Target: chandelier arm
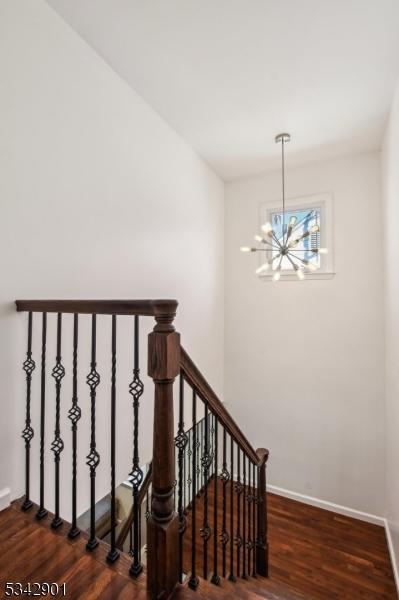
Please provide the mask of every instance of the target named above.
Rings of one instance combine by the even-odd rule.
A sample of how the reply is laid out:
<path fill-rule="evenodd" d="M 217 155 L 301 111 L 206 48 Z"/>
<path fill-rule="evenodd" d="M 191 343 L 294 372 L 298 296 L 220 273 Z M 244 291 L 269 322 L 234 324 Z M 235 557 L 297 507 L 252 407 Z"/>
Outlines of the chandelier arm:
<path fill-rule="evenodd" d="M 306 262 L 305 261 L 305 260 L 298 256 L 299 257 L 295 257 L 295 256 L 293 257 L 300 261 L 301 261 L 306 267 L 308 263 Z"/>
<path fill-rule="evenodd" d="M 273 238 L 281 250 L 283 248 L 282 244 L 281 244 L 273 230 L 272 234 L 273 236 Z"/>
<path fill-rule="evenodd" d="M 274 252 L 278 251 L 279 252 L 278 256 L 280 253 L 280 249 L 276 247 L 277 248 L 256 248 L 255 251 L 266 252 Z"/>
<path fill-rule="evenodd" d="M 289 253 L 286 255 L 288 259 L 292 265 L 294 269 L 294 271 L 297 271 L 298 267 L 299 269 L 298 265 L 295 264 L 289 254 Z M 295 256 L 294 258 L 296 258 Z"/>
<path fill-rule="evenodd" d="M 305 231 L 300 237 L 295 240 L 296 244 L 303 240 L 304 239 L 310 236 L 313 233 L 309 230 Z"/>
<path fill-rule="evenodd" d="M 268 241 L 263 238 L 262 241 L 262 243 L 266 244 L 272 247 L 272 248 L 276 248 L 275 247 L 272 243 Z"/>
<path fill-rule="evenodd" d="M 281 266 L 283 258 L 283 255 L 281 255 L 279 264 L 278 265 L 276 270 L 281 270 Z"/>
<path fill-rule="evenodd" d="M 264 244 L 266 244 L 275 250 L 279 249 L 278 248 L 275 244 L 273 244 L 270 242 L 269 242 L 263 238 L 261 243 Z"/>

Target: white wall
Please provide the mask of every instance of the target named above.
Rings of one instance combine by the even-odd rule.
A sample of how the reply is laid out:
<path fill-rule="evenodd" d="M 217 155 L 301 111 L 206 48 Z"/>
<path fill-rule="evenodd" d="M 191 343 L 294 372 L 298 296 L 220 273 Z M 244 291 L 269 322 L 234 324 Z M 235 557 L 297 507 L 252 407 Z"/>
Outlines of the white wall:
<path fill-rule="evenodd" d="M 219 393 L 223 384 L 223 183 L 184 142 L 139 96 L 125 83 L 42 0 L 3 0 L 0 4 L 0 274 L 0 382 L 1 404 L 0 437 L 0 490 L 10 485 L 13 497 L 23 492 L 23 443 L 19 435 L 23 427 L 24 383 L 21 366 L 25 351 L 26 317 L 16 314 L 13 303 L 16 298 L 178 298 L 180 305 L 176 324 L 184 344 Z M 131 461 L 131 399 L 126 392 L 132 363 L 131 323 L 119 320 L 118 435 L 119 478 L 125 476 Z M 100 454 L 104 457 L 97 480 L 100 495 L 106 489 L 109 476 L 108 450 L 110 355 L 109 321 L 103 319 L 99 341 L 99 368 L 104 380 L 99 389 L 97 424 Z M 62 436 L 67 446 L 62 458 L 63 481 L 70 481 L 70 427 L 65 416 L 71 399 L 71 318 L 64 319 L 63 361 L 67 369 L 62 398 Z M 80 400 L 84 412 L 79 437 L 81 460 L 79 471 L 81 498 L 88 495 L 88 470 L 83 461 L 88 451 L 88 389 L 83 379 L 80 386 Z M 38 322 L 35 328 L 34 349 L 38 365 L 33 391 L 34 438 L 32 463 L 33 499 L 37 499 L 37 477 L 40 335 Z M 54 382 L 48 376 L 46 463 L 49 472 L 46 483 L 46 504 L 52 509 L 52 458 L 49 448 L 53 435 Z M 87 373 L 89 361 L 89 320 L 82 319 L 81 374 Z M 54 319 L 52 315 L 48 342 L 48 366 L 53 368 L 55 357 Z M 150 424 L 152 401 L 150 386 L 142 402 L 142 423 Z M 151 439 L 148 435 L 142 440 L 141 459 L 149 459 Z M 145 334 L 151 325 L 149 321 L 142 335 L 143 370 L 146 366 Z M 69 500 L 63 488 L 63 513 L 68 516 Z"/>
<path fill-rule="evenodd" d="M 382 160 L 382 174 L 384 213 L 383 227 L 384 235 L 385 293 L 385 311 L 386 319 L 385 323 L 386 343 L 385 347 L 386 363 L 386 493 L 387 508 L 386 515 L 393 544 L 397 573 L 399 570 L 399 241 L 397 228 L 399 221 L 399 86 L 393 101 L 390 118 L 386 130 L 383 147 Z"/>
<path fill-rule="evenodd" d="M 228 405 L 253 444 L 270 448 L 269 483 L 290 490 L 378 515 L 384 515 L 384 387 L 383 383 L 384 355 L 381 218 L 380 167 L 378 154 L 367 154 L 289 169 L 289 147 L 287 153 L 287 196 L 294 197 L 324 192 L 333 192 L 335 237 L 335 277 L 330 280 L 264 282 L 255 277 L 256 256 L 239 253 L 239 246 L 250 243 L 259 228 L 259 204 L 280 199 L 281 173 L 274 172 L 258 177 L 227 184 L 225 255 L 226 259 L 225 396 Z"/>

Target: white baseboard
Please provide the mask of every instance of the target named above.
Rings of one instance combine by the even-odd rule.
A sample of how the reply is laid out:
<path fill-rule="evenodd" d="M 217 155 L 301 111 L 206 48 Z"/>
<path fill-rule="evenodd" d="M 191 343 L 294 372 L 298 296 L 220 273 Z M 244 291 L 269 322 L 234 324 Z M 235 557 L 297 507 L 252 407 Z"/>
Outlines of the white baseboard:
<path fill-rule="evenodd" d="M 399 575 L 396 557 L 394 549 L 390 530 L 388 521 L 384 518 L 384 523 L 387 541 L 391 562 L 394 575 L 395 582 L 397 590 L 399 597 Z"/>
<path fill-rule="evenodd" d="M 11 501 L 10 489 L 9 488 L 5 488 L 2 490 L 0 490 L 0 511 L 4 510 L 6 508 L 10 505 Z"/>
<path fill-rule="evenodd" d="M 283 496 L 300 502 L 331 511 L 336 513 L 385 527 L 385 520 L 383 517 L 371 514 L 323 500 L 288 490 L 272 485 L 267 485 L 267 491 L 277 495 Z"/>

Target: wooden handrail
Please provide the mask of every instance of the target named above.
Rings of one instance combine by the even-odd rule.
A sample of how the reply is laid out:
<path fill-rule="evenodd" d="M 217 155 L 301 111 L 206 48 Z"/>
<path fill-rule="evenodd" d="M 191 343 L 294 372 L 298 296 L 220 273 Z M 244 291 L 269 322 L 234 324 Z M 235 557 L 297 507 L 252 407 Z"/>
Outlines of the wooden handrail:
<path fill-rule="evenodd" d="M 178 303 L 176 300 L 168 299 L 142 300 L 74 300 L 17 300 L 16 305 L 17 311 L 47 312 L 64 313 L 91 314 L 106 314 L 131 315 L 152 316 L 162 318 L 162 316 L 175 316 Z"/>
<path fill-rule="evenodd" d="M 134 508 L 132 503 L 131 510 L 117 538 L 116 543 L 116 547 L 123 551 L 123 546 L 127 536 L 132 526 L 134 518 Z M 141 506 L 144 500 L 146 494 L 152 480 L 152 462 L 151 462 L 143 482 L 140 488 L 138 495 L 138 505 Z"/>
<path fill-rule="evenodd" d="M 198 392 L 203 401 L 207 403 L 210 410 L 217 416 L 218 420 L 239 446 L 247 455 L 253 463 L 259 466 L 263 463 L 263 457 L 261 458 L 254 449 L 218 397 L 182 346 L 181 348 L 180 361 L 180 368 L 185 380 Z"/>

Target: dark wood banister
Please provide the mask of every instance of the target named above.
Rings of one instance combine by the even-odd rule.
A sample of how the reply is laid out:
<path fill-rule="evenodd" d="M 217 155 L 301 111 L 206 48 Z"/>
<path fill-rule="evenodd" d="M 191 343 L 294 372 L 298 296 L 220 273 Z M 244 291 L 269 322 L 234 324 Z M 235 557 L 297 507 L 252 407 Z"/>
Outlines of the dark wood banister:
<path fill-rule="evenodd" d="M 129 532 L 133 524 L 134 518 L 134 508 L 132 504 L 130 512 L 117 538 L 116 543 L 116 547 L 123 551 L 123 546 Z M 152 462 L 151 462 L 143 482 L 140 488 L 138 495 L 138 505 L 141 506 L 143 502 L 152 480 Z"/>
<path fill-rule="evenodd" d="M 59 300 L 56 299 L 52 300 L 16 300 L 17 311 L 76 313 L 81 314 L 102 314 L 135 315 L 160 317 L 163 315 L 175 315 L 178 303 L 176 300 L 169 299 L 149 300 L 131 300 L 127 299 L 119 300 Z"/>
<path fill-rule="evenodd" d="M 198 393 L 203 401 L 207 403 L 210 409 L 217 417 L 220 423 L 232 437 L 239 446 L 247 455 L 253 463 L 260 466 L 264 460 L 263 456 L 260 458 L 243 433 L 218 397 L 194 363 L 186 351 L 181 346 L 180 363 L 181 371 L 185 379 Z"/>

